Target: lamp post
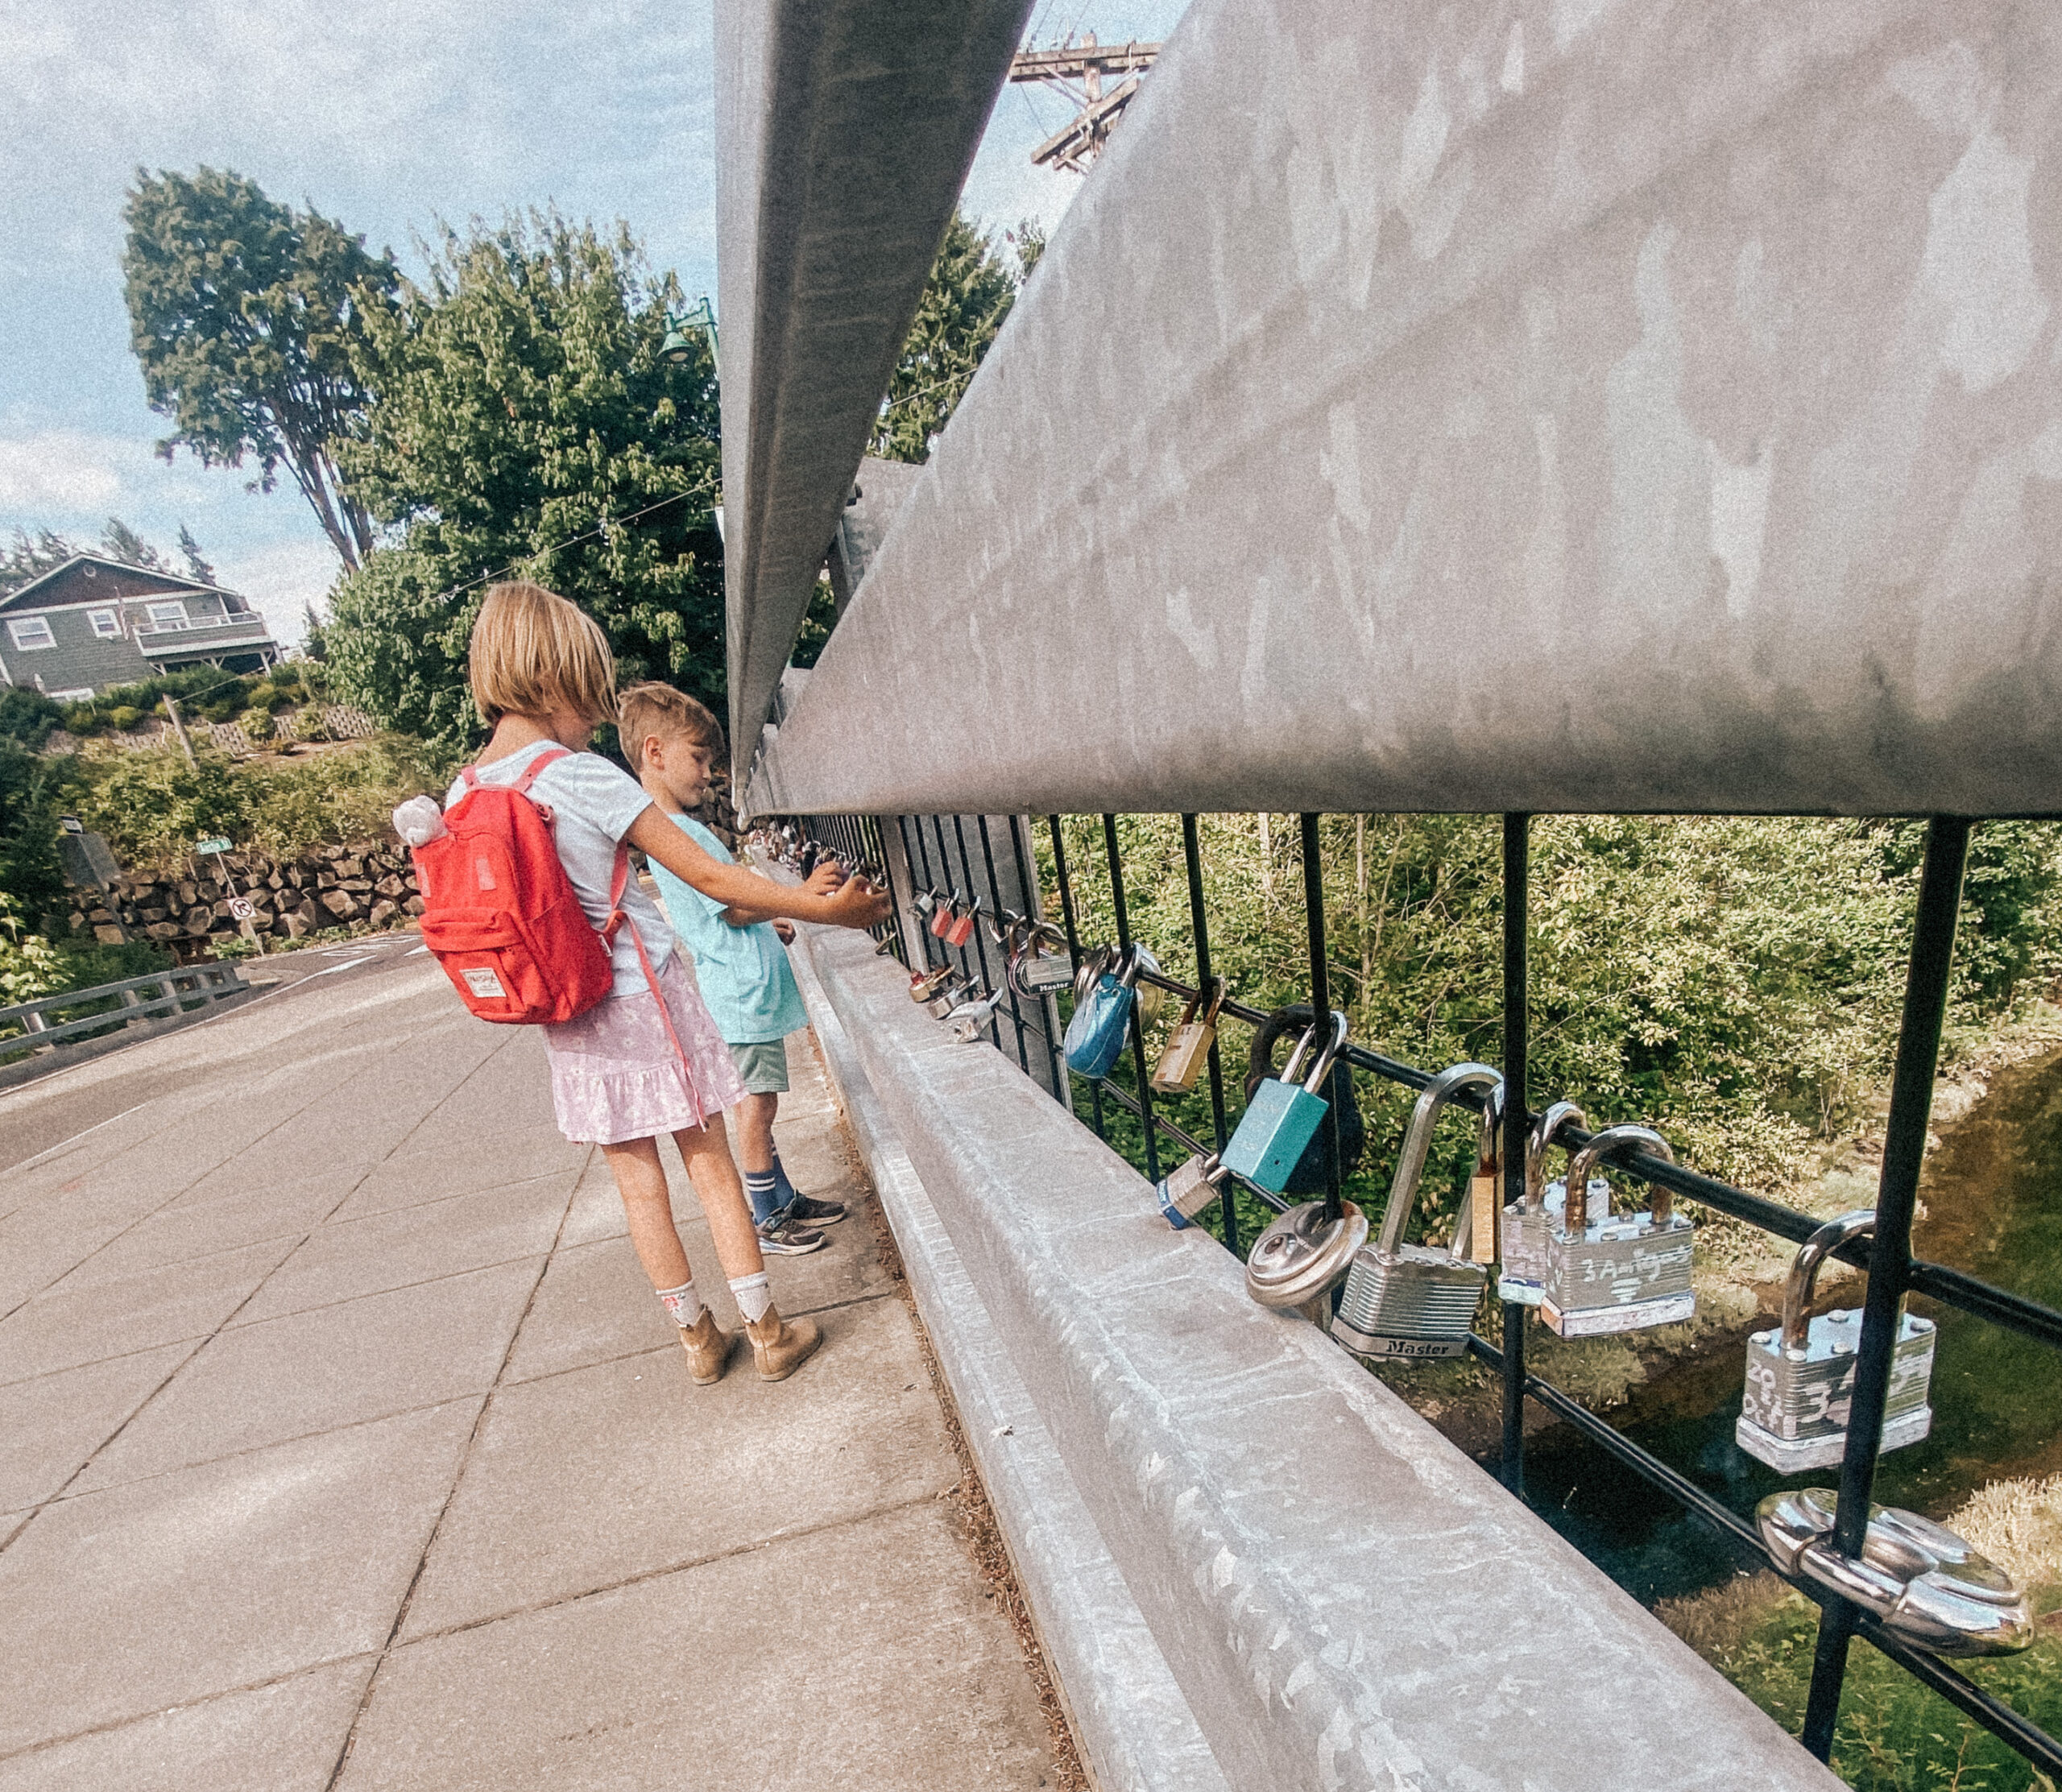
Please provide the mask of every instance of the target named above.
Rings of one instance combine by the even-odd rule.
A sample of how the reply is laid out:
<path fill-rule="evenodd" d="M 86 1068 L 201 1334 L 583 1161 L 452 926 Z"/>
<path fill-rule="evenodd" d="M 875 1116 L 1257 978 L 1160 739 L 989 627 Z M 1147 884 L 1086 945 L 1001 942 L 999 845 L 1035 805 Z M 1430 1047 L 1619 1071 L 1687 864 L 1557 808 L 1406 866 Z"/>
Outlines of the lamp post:
<path fill-rule="evenodd" d="M 668 313 L 668 329 L 660 351 L 662 358 L 673 366 L 685 365 L 694 352 L 694 340 L 688 332 L 690 328 L 706 329 L 712 364 L 720 379 L 717 321 L 710 299 L 704 295 L 696 307 L 678 316 Z"/>

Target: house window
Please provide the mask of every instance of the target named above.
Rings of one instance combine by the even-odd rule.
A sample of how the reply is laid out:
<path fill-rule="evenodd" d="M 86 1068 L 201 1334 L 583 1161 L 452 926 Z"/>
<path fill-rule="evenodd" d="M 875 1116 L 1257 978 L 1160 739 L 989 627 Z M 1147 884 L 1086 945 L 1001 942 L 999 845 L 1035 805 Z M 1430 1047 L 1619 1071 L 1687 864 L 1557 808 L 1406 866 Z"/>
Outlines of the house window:
<path fill-rule="evenodd" d="M 118 611 L 111 609 L 98 609 L 88 611 L 88 619 L 96 636 L 102 639 L 119 638 L 122 632 Z"/>
<path fill-rule="evenodd" d="M 24 651 L 52 648 L 56 644 L 48 618 L 38 615 L 10 620 L 8 626 L 12 644 L 17 649 Z"/>
<path fill-rule="evenodd" d="M 153 602 L 146 606 L 151 631 L 168 631 L 184 630 L 189 625 L 184 602 L 174 601 L 168 602 Z"/>

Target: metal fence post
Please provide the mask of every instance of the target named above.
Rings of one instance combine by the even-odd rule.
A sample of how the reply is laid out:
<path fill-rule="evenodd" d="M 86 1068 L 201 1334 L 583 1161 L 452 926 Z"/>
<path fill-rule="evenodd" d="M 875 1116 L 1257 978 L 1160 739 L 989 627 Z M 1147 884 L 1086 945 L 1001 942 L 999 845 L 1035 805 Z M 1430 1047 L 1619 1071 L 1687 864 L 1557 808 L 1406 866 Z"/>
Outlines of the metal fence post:
<path fill-rule="evenodd" d="M 1327 960 L 1326 931 L 1318 814 L 1306 813 L 1299 817 L 1313 1018 L 1317 1031 L 1314 1037 L 1320 1047 L 1328 1040 L 1331 1009 Z M 1325 1145 L 1327 1219 L 1336 1220 L 1341 1215 L 1340 1161 L 1338 1104 L 1330 1101 L 1321 1124 Z"/>
<path fill-rule="evenodd" d="M 1132 1054 L 1144 1140 L 1146 1177 L 1155 1183 L 1159 1181 L 1157 1135 L 1145 1057 L 1143 1031 L 1135 1005 L 1131 1029 Z M 1128 948 L 1131 943 L 1115 814 L 1105 813 L 1103 817 L 1108 862 L 1112 891 L 1114 914 L 1120 950 Z"/>
<path fill-rule="evenodd" d="M 1849 1558 L 1861 1555 L 1880 1445 L 1898 1314 L 1908 1286 L 1911 1264 L 1910 1241 L 1952 970 L 1953 946 L 1971 826 L 1965 818 L 1935 816 L 1929 823 L 1883 1154 L 1834 1538 L 1836 1547 Z M 1802 1742 L 1820 1760 L 1830 1758 L 1855 1613 L 1849 1603 L 1835 1597 L 1823 1608 Z"/>
<path fill-rule="evenodd" d="M 1525 1199 L 1525 1154 L 1530 1119 L 1527 1097 L 1528 987 L 1529 814 L 1511 813 L 1503 817 L 1503 1095 L 1501 1205 L 1509 1206 Z M 1501 1479 L 1507 1490 L 1521 1499 L 1524 1493 L 1525 1330 L 1528 1310 L 1522 1302 L 1504 1302 L 1501 1305 L 1502 1380 Z M 1492 1223 L 1501 1227 L 1500 1213 Z"/>

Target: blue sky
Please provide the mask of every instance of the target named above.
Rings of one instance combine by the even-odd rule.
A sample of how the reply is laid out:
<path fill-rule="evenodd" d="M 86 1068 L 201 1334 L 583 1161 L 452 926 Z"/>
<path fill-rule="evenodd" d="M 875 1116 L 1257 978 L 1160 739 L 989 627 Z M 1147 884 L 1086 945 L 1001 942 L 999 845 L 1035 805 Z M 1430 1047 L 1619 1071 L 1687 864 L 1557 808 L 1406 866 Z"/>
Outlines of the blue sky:
<path fill-rule="evenodd" d="M 91 540 L 114 513 L 168 549 L 182 521 L 193 530 L 226 583 L 257 600 L 284 638 L 298 638 L 303 603 L 328 589 L 335 559 L 296 490 L 247 495 L 242 474 L 155 460 L 151 446 L 167 425 L 147 409 L 130 344 L 118 267 L 122 197 L 136 168 L 234 167 L 281 201 L 309 203 L 416 267 L 412 241 L 440 217 L 459 223 L 551 201 L 571 215 L 628 220 L 656 267 L 674 267 L 689 295 L 714 288 L 710 13 L 706 1 L 612 0 L 582 8 L 531 0 L 363 0 L 348 6 L 301 0 L 0 0 L 0 38 L 10 48 L 0 117 L 0 533 L 44 526 Z M 1028 151 L 1067 116 L 1057 95 L 1012 88 L 1002 95 L 967 189 L 967 207 L 987 223 L 1057 220 L 1080 182 L 1032 168 Z M 1040 44 L 1090 30 L 1107 41 L 1165 36 L 1184 0 L 1038 0 L 1030 36 Z"/>

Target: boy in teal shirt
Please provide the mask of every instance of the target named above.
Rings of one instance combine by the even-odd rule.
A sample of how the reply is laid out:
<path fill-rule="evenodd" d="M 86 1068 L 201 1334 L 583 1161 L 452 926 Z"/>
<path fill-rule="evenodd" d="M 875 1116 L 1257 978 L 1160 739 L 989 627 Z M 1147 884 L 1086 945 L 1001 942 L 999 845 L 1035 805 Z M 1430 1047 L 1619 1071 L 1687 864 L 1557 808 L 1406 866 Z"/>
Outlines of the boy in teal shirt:
<path fill-rule="evenodd" d="M 772 1136 L 780 1095 L 790 1087 L 784 1038 L 808 1022 L 784 947 L 794 937 L 790 923 L 723 906 L 654 864 L 652 870 L 675 933 L 693 956 L 700 993 L 733 1056 L 747 1095 L 737 1108 L 740 1167 L 764 1252 L 805 1255 L 825 1244 L 821 1227 L 845 1217 L 844 1206 L 802 1196 L 789 1182 Z M 713 759 L 723 750 L 723 734 L 713 714 L 690 697 L 661 683 L 643 683 L 627 688 L 619 697 L 619 737 L 626 757 L 657 806 L 720 863 L 733 859 L 714 834 L 685 813 L 705 800 Z"/>

